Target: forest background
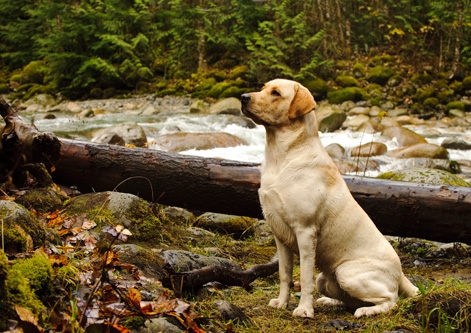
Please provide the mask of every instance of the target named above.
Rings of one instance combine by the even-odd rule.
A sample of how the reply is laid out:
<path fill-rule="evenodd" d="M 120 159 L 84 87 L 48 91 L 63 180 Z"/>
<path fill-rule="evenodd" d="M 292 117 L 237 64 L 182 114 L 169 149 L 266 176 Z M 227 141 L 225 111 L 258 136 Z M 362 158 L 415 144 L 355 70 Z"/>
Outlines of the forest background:
<path fill-rule="evenodd" d="M 435 82 L 434 91 L 422 98 L 434 98 L 432 107 L 450 102 L 457 93 L 471 87 L 470 71 L 471 67 L 471 0 L 436 1 L 432 0 L 314 0 L 310 1 L 288 0 L 115 0 L 0 0 L 0 93 L 15 93 L 18 97 L 27 98 L 39 93 L 59 93 L 68 98 L 103 98 L 131 93 L 155 93 L 159 95 L 191 94 L 195 97 L 214 97 L 240 96 L 242 92 L 259 87 L 266 81 L 276 77 L 295 79 L 307 85 L 317 98 L 325 98 L 330 91 L 350 86 L 365 89 L 370 85 L 398 85 L 404 79 L 413 81 L 414 91 L 400 95 L 399 100 L 418 93 L 418 89 Z M 386 79 L 372 77 L 374 70 L 386 71 Z M 439 90 L 450 92 L 443 101 L 436 97 Z"/>

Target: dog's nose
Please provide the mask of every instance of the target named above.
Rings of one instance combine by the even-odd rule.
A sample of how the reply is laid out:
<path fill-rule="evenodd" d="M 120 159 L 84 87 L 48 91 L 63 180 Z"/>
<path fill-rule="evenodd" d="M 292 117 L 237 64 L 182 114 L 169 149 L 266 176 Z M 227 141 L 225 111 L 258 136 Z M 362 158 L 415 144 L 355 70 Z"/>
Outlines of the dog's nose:
<path fill-rule="evenodd" d="M 251 97 L 252 96 L 248 93 L 244 93 L 246 94 L 242 94 L 241 97 L 241 102 L 242 104 L 246 104 L 250 101 Z"/>

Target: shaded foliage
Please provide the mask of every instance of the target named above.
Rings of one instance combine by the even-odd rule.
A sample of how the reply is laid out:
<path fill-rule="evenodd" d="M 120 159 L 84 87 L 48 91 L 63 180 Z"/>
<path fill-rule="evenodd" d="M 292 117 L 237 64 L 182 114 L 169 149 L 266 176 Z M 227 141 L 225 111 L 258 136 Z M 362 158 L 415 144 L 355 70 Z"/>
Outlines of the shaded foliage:
<path fill-rule="evenodd" d="M 32 62 L 41 62 L 40 80 L 30 81 L 23 75 L 19 84 L 31 83 L 49 86 L 53 90 L 77 97 L 110 88 L 125 91 L 158 87 L 159 83 L 174 79 L 187 80 L 214 76 L 219 81 L 226 78 L 220 76 L 241 65 L 247 66 L 247 70 L 240 75 L 247 87 L 274 77 L 286 77 L 302 81 L 328 77 L 332 68 L 332 61 L 385 53 L 401 57 L 411 65 L 427 63 L 439 69 L 454 73 L 462 66 L 471 67 L 471 0 L 442 1 L 438 0 L 423 1 L 391 0 L 384 1 L 358 0 L 297 1 L 293 0 L 272 1 L 234 0 L 80 0 L 55 2 L 51 0 L 0 0 L 0 64 L 10 72 L 20 71 Z M 195 84 L 184 84 L 174 89 L 192 92 Z"/>

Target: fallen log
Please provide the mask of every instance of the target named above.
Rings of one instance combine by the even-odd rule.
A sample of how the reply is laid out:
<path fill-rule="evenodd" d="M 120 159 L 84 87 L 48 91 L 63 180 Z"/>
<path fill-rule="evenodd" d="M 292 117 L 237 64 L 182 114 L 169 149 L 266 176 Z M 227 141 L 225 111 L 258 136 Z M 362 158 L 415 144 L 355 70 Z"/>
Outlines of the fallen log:
<path fill-rule="evenodd" d="M 262 218 L 258 193 L 260 174 L 257 164 L 218 159 L 186 156 L 154 150 L 78 142 L 62 139 L 61 158 L 57 163 L 53 175 L 55 183 L 76 186 L 83 192 L 113 190 L 136 194 L 150 201 L 187 208 L 191 210 L 215 212 Z M 445 242 L 458 242 L 471 243 L 471 188 L 410 183 L 355 176 L 343 176 L 354 197 L 370 216 L 383 234 L 405 237 L 415 237 Z"/>
<path fill-rule="evenodd" d="M 258 164 L 182 155 L 140 148 L 132 149 L 118 146 L 88 143 L 56 138 L 52 133 L 40 133 L 34 125 L 26 122 L 16 115 L 16 111 L 0 96 L 0 112 L 6 123 L 1 135 L 0 156 L 0 181 L 6 179 L 20 167 L 29 172 L 36 172 L 38 180 L 44 174 L 43 170 L 31 166 L 42 162 L 49 168 L 56 183 L 71 186 L 76 186 L 83 192 L 115 190 L 136 194 L 150 201 L 201 211 L 216 212 L 262 218 L 258 194 L 260 176 Z M 343 176 L 354 197 L 370 216 L 384 234 L 407 237 L 416 237 L 446 242 L 462 242 L 471 244 L 471 188 L 399 182 L 355 176 Z M 44 177 L 44 183 L 48 184 L 48 178 Z"/>

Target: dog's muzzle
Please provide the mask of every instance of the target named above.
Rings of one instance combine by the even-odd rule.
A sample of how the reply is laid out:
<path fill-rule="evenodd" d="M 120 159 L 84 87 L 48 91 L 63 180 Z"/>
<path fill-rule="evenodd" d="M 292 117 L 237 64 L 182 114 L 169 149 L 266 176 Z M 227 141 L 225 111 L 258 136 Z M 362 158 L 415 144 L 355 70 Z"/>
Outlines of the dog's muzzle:
<path fill-rule="evenodd" d="M 240 99 L 241 99 L 242 106 L 245 107 L 246 107 L 248 103 L 249 103 L 251 99 L 251 95 L 248 93 L 244 93 L 246 94 L 242 94 Z"/>

